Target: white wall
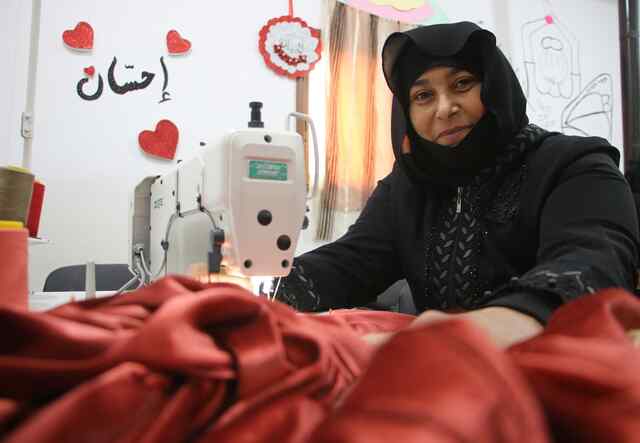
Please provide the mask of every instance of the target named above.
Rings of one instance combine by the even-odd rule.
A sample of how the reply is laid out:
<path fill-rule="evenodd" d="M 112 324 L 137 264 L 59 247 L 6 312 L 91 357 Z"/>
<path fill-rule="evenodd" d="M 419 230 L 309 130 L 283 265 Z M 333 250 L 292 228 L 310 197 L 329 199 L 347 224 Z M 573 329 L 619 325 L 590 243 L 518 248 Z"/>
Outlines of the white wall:
<path fill-rule="evenodd" d="M 169 118 L 180 127 L 180 141 L 176 158 L 188 158 L 199 146 L 199 142 L 214 143 L 226 129 L 245 127 L 249 117 L 249 101 L 264 101 L 263 116 L 265 126 L 283 130 L 286 114 L 295 109 L 295 82 L 277 75 L 266 67 L 257 48 L 258 32 L 268 19 L 288 13 L 287 3 L 279 0 L 222 2 L 192 1 L 187 5 L 166 0 L 125 1 L 44 0 L 42 5 L 32 170 L 46 183 L 47 190 L 40 231 L 52 244 L 32 246 L 30 250 L 30 288 L 40 290 L 48 273 L 59 266 L 95 260 L 100 263 L 127 262 L 128 200 L 135 183 L 142 177 L 163 172 L 175 163 L 148 158 L 138 147 L 137 136 L 140 131 L 153 128 L 158 119 Z M 29 26 L 30 8 L 23 12 L 25 1 L 13 0 L 3 6 L 3 15 L 11 25 L 2 34 L 22 36 L 12 47 L 8 37 L 1 40 L 16 61 L 4 83 L 2 94 L 8 94 L 7 105 L 1 109 L 3 118 L 23 109 L 25 89 Z M 120 96 L 112 93 L 107 85 L 107 69 L 114 55 L 119 59 L 120 81 L 139 79 L 142 69 L 156 73 L 156 78 L 147 89 Z M 94 50 L 88 53 L 75 53 L 62 45 L 62 32 L 75 26 L 78 21 L 89 21 L 95 32 Z M 105 87 L 102 97 L 92 102 L 81 100 L 76 93 L 76 84 L 83 76 L 83 68 L 91 65 L 103 76 Z M 193 45 L 191 54 L 181 57 L 167 57 L 165 46 L 166 31 L 177 28 Z M 21 138 L 14 136 L 16 130 L 3 120 L 2 141 L 13 146 L 9 152 L 3 151 L 0 163 L 21 162 Z M 295 1 L 295 14 L 307 20 L 311 26 L 319 26 L 320 2 Z M 159 59 L 163 54 L 167 65 L 172 101 L 158 105 L 162 82 L 162 72 Z M 124 63 L 136 65 L 130 74 L 121 68 Z"/>
<path fill-rule="evenodd" d="M 7 164 L 22 164 L 22 138 L 20 134 L 20 117 L 26 102 L 26 97 L 31 15 L 31 2 L 23 0 L 1 0 L 0 5 L 0 52 L 5 65 L 0 71 L 0 165 Z"/>

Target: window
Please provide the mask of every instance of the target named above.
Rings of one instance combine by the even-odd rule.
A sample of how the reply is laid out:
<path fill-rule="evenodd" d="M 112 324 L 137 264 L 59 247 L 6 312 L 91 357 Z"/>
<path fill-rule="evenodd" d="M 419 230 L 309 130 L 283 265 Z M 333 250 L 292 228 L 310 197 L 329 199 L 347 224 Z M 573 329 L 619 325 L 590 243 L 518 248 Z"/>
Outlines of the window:
<path fill-rule="evenodd" d="M 323 41 L 323 58 L 309 77 L 309 111 L 318 125 L 321 158 L 321 190 L 315 206 L 313 227 L 316 240 L 331 240 L 339 236 L 358 215 L 379 179 L 390 173 L 394 158 L 391 146 L 390 129 L 391 94 L 387 87 L 381 68 L 380 53 L 387 36 L 394 32 L 409 29 L 410 25 L 384 19 L 350 7 L 335 0 L 325 0 L 324 6 Z M 345 220 L 335 220 L 339 213 Z M 305 93 L 299 90 L 299 97 Z M 301 81 L 297 86 L 305 86 Z"/>

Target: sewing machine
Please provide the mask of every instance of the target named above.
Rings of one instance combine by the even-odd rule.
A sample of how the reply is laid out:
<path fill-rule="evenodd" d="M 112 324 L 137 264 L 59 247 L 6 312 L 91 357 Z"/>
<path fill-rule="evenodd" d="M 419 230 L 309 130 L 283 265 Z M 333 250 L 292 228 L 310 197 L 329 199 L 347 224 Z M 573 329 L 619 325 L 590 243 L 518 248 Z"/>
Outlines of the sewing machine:
<path fill-rule="evenodd" d="M 252 102 L 251 120 L 248 128 L 227 133 L 216 145 L 208 146 L 191 159 L 183 161 L 165 175 L 146 177 L 136 186 L 130 209 L 130 267 L 139 277 L 140 285 L 168 274 L 182 274 L 208 281 L 259 276 L 286 276 L 290 271 L 300 231 L 306 223 L 306 200 L 312 198 L 317 186 L 318 174 L 318 157 L 317 140 L 312 120 L 304 114 L 292 113 L 287 116 L 287 128 L 284 132 L 264 129 L 260 114 L 261 103 Z M 288 129 L 292 117 L 304 119 L 310 126 L 314 142 L 315 170 L 312 189 L 307 196 L 303 140 L 299 134 Z"/>

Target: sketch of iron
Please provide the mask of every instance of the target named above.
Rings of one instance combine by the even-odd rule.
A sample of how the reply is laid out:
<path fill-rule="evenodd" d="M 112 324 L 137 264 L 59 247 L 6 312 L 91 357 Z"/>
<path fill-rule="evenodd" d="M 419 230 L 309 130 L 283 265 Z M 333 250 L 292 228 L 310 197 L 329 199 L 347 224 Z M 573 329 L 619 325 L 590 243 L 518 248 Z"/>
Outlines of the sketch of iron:
<path fill-rule="evenodd" d="M 562 112 L 561 118 L 562 126 L 562 132 L 569 135 L 598 136 L 605 138 L 611 141 L 612 134 L 613 100 L 613 82 L 611 74 L 603 73 L 593 79 L 575 99 L 568 103 Z"/>
<path fill-rule="evenodd" d="M 551 14 L 543 18 L 527 22 L 522 25 L 521 32 L 523 46 L 525 71 L 525 93 L 528 98 L 535 88 L 538 94 L 559 98 L 571 99 L 577 95 L 580 88 L 581 75 L 579 64 L 579 44 L 576 38 L 566 26 Z"/>

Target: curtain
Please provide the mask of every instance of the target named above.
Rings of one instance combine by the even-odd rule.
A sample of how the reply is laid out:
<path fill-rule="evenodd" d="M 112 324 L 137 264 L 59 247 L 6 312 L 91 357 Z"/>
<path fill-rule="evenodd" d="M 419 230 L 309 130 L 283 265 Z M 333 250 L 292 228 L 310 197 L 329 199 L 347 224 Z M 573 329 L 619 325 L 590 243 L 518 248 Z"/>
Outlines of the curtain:
<path fill-rule="evenodd" d="M 382 46 L 387 36 L 394 32 L 409 29 L 410 25 L 384 19 L 350 7 L 335 0 L 325 0 L 325 19 L 323 37 L 324 56 L 329 62 L 326 84 L 326 167 L 316 234 L 316 240 L 330 240 L 334 238 L 334 223 L 336 214 L 361 210 L 378 180 L 390 172 L 394 159 L 391 146 L 390 127 L 391 94 L 388 90 L 382 72 L 380 56 Z"/>

